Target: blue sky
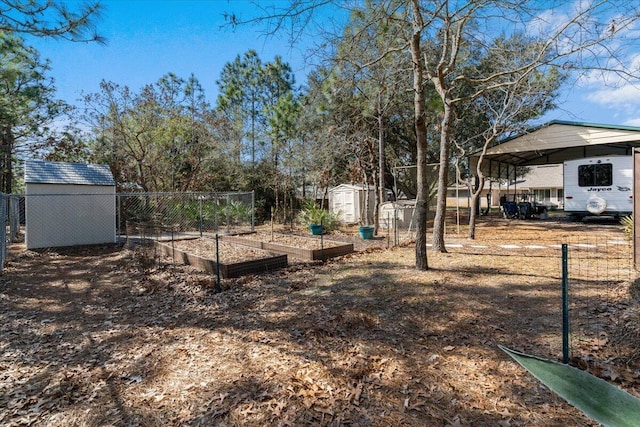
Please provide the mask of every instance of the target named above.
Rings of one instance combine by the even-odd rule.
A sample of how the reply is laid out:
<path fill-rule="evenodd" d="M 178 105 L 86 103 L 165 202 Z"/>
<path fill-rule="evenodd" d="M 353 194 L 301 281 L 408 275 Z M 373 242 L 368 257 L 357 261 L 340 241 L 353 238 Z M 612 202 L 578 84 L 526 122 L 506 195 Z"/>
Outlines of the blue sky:
<path fill-rule="evenodd" d="M 161 0 L 102 0 L 105 7 L 102 17 L 98 24 L 98 32 L 108 40 L 105 46 L 94 43 L 77 43 L 47 39 L 28 40 L 43 56 L 51 61 L 51 75 L 54 79 L 59 98 L 71 103 L 81 98 L 82 93 L 97 92 L 102 79 L 128 86 L 135 91 L 146 84 L 154 83 L 169 71 L 185 79 L 193 73 L 202 85 L 209 100 L 214 103 L 217 96 L 216 82 L 224 65 L 250 49 L 255 49 L 264 63 L 279 55 L 291 65 L 296 75 L 296 84 L 304 83 L 304 77 L 309 69 L 304 59 L 304 48 L 290 46 L 284 37 L 266 37 L 258 27 L 247 25 L 234 30 L 225 24 L 223 14 L 230 11 L 248 19 L 255 14 L 255 8 L 247 0 Z M 80 2 L 67 2 L 73 5 Z"/>
<path fill-rule="evenodd" d="M 256 6 L 248 0 L 102 0 L 105 8 L 102 18 L 98 23 L 99 33 L 108 39 L 107 45 L 76 43 L 44 39 L 28 40 L 42 55 L 50 60 L 52 69 L 50 74 L 55 80 L 59 98 L 75 104 L 83 93 L 98 92 L 100 80 L 108 80 L 137 90 L 145 84 L 153 83 L 170 71 L 185 79 L 193 73 L 200 82 L 210 102 L 214 105 L 217 95 L 216 82 L 224 65 L 250 49 L 255 49 L 264 63 L 279 55 L 291 65 L 296 75 L 296 84 L 304 84 L 306 74 L 313 66 L 305 61 L 306 47 L 315 41 L 308 36 L 292 47 L 284 34 L 278 37 L 266 37 L 261 28 L 247 25 L 234 30 L 225 25 L 224 12 L 232 12 L 245 19 L 257 15 Z M 640 126 L 640 89 L 627 85 L 615 90 L 604 86 L 598 79 L 576 82 L 565 90 L 558 100 L 562 108 L 547 115 L 544 120 L 566 120 L 619 125 Z M 72 6 L 81 2 L 67 1 Z M 341 16 L 337 9 L 335 15 Z"/>

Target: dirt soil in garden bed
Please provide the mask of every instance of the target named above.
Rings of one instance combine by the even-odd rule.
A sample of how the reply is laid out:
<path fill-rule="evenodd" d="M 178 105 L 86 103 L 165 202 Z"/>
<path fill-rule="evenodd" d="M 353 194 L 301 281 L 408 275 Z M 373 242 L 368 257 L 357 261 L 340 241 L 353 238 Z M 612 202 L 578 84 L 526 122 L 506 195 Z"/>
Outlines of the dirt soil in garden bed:
<path fill-rule="evenodd" d="M 338 229 L 322 235 L 324 246 L 332 246 L 350 243 L 354 245 L 354 250 L 359 252 L 372 249 L 389 248 L 393 246 L 393 230 L 388 233 L 386 229 L 380 229 L 377 235 L 372 239 L 363 240 L 359 235 L 358 226 L 354 225 L 343 225 Z M 316 249 L 320 247 L 320 236 L 316 236 L 312 235 L 307 227 L 284 225 L 276 225 L 273 230 L 274 242 L 309 249 Z M 255 235 L 260 236 L 257 240 L 266 241 L 271 241 L 272 230 L 270 225 L 255 226 L 256 231 Z M 406 243 L 409 241 L 412 235 L 408 230 L 399 230 L 399 241 Z M 251 234 L 247 234 L 238 236 L 241 237 L 251 238 Z M 288 239 L 289 243 L 285 243 Z"/>
<path fill-rule="evenodd" d="M 483 219 L 475 241 L 448 233 L 449 253 L 429 253 L 430 271 L 415 270 L 413 246 L 372 250 L 319 264 L 298 264 L 277 272 L 223 281 L 223 293 L 214 293 L 214 277 L 183 266 L 148 259 L 148 254 L 112 246 L 13 253 L 0 280 L 0 424 L 62 426 L 286 425 L 501 426 L 585 426 L 597 425 L 539 384 L 497 348 L 498 344 L 557 360 L 560 356 L 560 256 L 558 244 L 567 241 L 589 243 L 589 237 L 621 243 L 624 239 L 619 225 Z M 638 396 L 640 384 L 638 304 L 630 294 L 637 293 L 634 274 L 628 273 L 628 280 L 611 281 L 591 315 L 627 319 L 616 329 L 604 330 L 612 343 L 615 337 L 626 337 L 625 345 L 584 344 L 576 363 Z M 616 269 L 629 269 L 628 246 L 614 244 L 605 247 L 619 259 Z"/>
<path fill-rule="evenodd" d="M 283 229 L 278 232 L 271 233 L 267 230 L 262 230 L 258 229 L 255 233 L 243 234 L 237 235 L 236 237 L 254 241 L 259 241 L 273 243 L 293 247 L 305 249 L 316 249 L 338 246 L 345 243 L 331 240 L 331 235 L 322 236 L 322 240 L 319 236 L 296 234 L 300 232 L 297 230 L 292 231 Z"/>
<path fill-rule="evenodd" d="M 225 264 L 229 264 L 271 257 L 275 255 L 265 250 L 251 248 L 240 245 L 218 241 L 218 252 L 220 263 Z M 199 239 L 192 239 L 176 240 L 172 243 L 164 243 L 168 246 L 173 245 L 176 249 L 209 259 L 216 260 L 216 239 L 204 238 Z"/>

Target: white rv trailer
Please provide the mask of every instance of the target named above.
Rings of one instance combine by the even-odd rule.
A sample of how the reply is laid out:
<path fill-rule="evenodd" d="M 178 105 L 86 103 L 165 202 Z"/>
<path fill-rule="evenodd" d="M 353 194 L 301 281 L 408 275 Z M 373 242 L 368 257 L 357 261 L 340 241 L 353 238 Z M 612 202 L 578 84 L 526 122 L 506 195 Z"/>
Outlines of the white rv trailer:
<path fill-rule="evenodd" d="M 563 183 L 564 187 L 564 211 L 573 216 L 581 218 L 588 215 L 612 215 L 617 217 L 631 214 L 633 210 L 633 169 L 632 156 L 605 156 L 564 161 Z"/>

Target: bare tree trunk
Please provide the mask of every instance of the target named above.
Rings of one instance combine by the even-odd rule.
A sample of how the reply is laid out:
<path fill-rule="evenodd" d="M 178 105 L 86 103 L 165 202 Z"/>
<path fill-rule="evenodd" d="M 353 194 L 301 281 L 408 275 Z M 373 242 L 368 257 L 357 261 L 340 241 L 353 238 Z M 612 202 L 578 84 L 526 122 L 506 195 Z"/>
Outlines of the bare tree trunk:
<path fill-rule="evenodd" d="M 472 193 L 471 198 L 469 213 L 470 214 L 469 221 L 469 228 L 468 237 L 471 239 L 475 239 L 475 234 L 477 215 L 478 211 L 476 207 L 479 201 L 479 197 L 484 186 L 484 177 L 480 177 L 478 185 Z"/>
<path fill-rule="evenodd" d="M 423 74 L 423 69 L 420 44 L 421 40 L 422 22 L 418 1 L 413 0 L 413 24 L 414 30 L 411 41 L 411 50 L 413 66 L 414 107 L 417 154 L 417 183 L 416 208 L 416 239 L 415 243 L 416 269 L 423 270 L 429 270 L 428 263 L 426 241 L 428 191 L 427 178 L 427 140 L 425 114 Z"/>
<path fill-rule="evenodd" d="M 485 140 L 481 154 L 480 154 L 476 168 L 476 174 L 475 176 L 477 184 L 475 191 L 472 192 L 471 207 L 474 209 L 470 209 L 469 226 L 469 239 L 475 239 L 475 233 L 477 217 L 477 211 L 475 208 L 482 190 L 485 184 L 485 177 L 480 168 L 487 150 L 491 142 L 494 141 L 498 134 L 497 132 L 493 132 L 491 136 Z"/>
<path fill-rule="evenodd" d="M 378 234 L 379 224 L 379 211 L 381 203 L 379 187 L 379 182 L 377 174 L 374 169 L 374 177 L 373 175 L 374 183 L 374 207 L 373 216 L 374 234 Z"/>
<path fill-rule="evenodd" d="M 439 169 L 436 212 L 434 218 L 433 241 L 432 251 L 447 253 L 444 240 L 445 230 L 446 206 L 446 195 L 448 179 L 449 159 L 450 150 L 449 147 L 450 136 L 453 119 L 453 107 L 449 104 L 445 102 L 440 141 L 440 150 Z"/>
<path fill-rule="evenodd" d="M 473 240 L 474 238 L 475 240 L 475 231 L 476 219 L 477 217 L 475 209 L 469 209 L 469 225 L 468 238 Z M 471 202 L 472 206 L 476 201 L 477 197 L 474 192 L 471 197 Z"/>
<path fill-rule="evenodd" d="M 377 199 L 375 215 L 375 222 L 376 234 L 380 225 L 379 217 L 379 213 L 381 205 L 385 200 L 386 191 L 385 188 L 385 155 L 384 151 L 385 147 L 384 134 L 384 121 L 381 102 L 381 93 L 378 96 L 378 178 Z"/>

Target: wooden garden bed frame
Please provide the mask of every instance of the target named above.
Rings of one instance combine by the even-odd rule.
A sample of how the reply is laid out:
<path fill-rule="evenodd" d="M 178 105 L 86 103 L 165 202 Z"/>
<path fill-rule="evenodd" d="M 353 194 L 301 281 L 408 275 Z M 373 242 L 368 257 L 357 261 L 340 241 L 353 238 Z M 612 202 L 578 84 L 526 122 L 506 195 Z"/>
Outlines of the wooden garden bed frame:
<path fill-rule="evenodd" d="M 251 240 L 246 237 L 241 237 L 238 235 L 226 235 L 219 237 L 224 241 L 263 250 L 292 256 L 300 259 L 313 261 L 318 260 L 324 261 L 328 259 L 352 253 L 354 252 L 353 244 L 346 244 L 329 240 L 332 246 L 321 249 L 310 249 L 302 248 L 258 240 Z M 251 236 L 252 233 L 248 233 L 241 236 Z"/>
<path fill-rule="evenodd" d="M 286 267 L 288 263 L 287 255 L 278 255 L 233 263 L 220 263 L 220 277 L 225 278 L 235 278 L 245 275 L 271 271 L 281 268 Z M 158 242 L 154 242 L 156 247 L 163 255 L 171 257 L 178 262 L 196 267 L 200 270 L 213 274 L 217 274 L 217 264 L 215 260 L 209 259 L 180 250 L 173 247 L 169 244 Z"/>

